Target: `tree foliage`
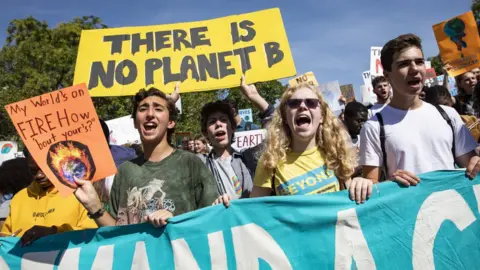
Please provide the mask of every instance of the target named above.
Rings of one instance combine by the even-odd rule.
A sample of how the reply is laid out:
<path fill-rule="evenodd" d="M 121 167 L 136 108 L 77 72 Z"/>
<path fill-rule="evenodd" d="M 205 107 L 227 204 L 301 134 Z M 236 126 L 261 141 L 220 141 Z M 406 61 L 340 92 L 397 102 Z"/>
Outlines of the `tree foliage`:
<path fill-rule="evenodd" d="M 436 55 L 438 56 L 430 57 L 426 60 L 431 61 L 431 65 L 433 69 L 434 68 L 437 75 L 439 75 L 443 74 L 443 63 L 441 59 L 440 55 Z"/>
<path fill-rule="evenodd" d="M 81 31 L 85 29 L 93 29 L 106 28 L 107 26 L 101 23 L 100 18 L 92 16 L 75 17 L 71 22 L 61 23 L 53 28 L 49 27 L 45 21 L 39 21 L 32 17 L 12 20 L 9 24 L 7 30 L 8 35 L 4 45 L 0 52 L 0 105 L 2 109 L 0 115 L 0 140 L 19 140 L 6 112 L 3 108 L 7 104 L 45 93 L 54 90 L 72 86 L 75 64 Z M 100 117 L 111 118 L 129 113 L 130 99 L 126 97 L 117 97 L 113 98 L 95 98 L 94 101 Z"/>
<path fill-rule="evenodd" d="M 180 120 L 177 124 L 176 128 L 176 132 L 189 132 L 193 134 L 201 134 L 200 127 L 200 115 L 202 107 L 208 102 L 212 102 L 219 99 L 218 95 L 218 91 L 210 91 L 208 92 L 204 92 L 181 94 L 182 102 L 182 107 L 183 113 Z M 270 104 L 274 104 L 276 100 L 280 97 L 284 89 L 284 87 L 278 80 L 258 83 L 256 85 L 259 92 Z M 241 92 L 240 87 L 228 89 L 229 94 L 227 98 L 237 101 L 239 109 L 243 109 L 252 108 L 253 112 L 254 122 L 261 124 L 257 116 L 259 112 Z"/>
<path fill-rule="evenodd" d="M 477 27 L 479 26 L 480 20 L 480 0 L 474 0 L 472 3 L 471 9 L 474 15 L 475 19 L 477 23 Z"/>

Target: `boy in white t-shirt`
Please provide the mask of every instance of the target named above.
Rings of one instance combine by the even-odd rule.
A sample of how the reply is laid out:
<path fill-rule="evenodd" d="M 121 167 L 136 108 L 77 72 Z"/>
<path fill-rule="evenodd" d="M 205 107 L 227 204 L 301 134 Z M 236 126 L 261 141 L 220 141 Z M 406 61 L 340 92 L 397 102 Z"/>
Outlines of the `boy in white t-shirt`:
<path fill-rule="evenodd" d="M 387 179 L 391 179 L 407 186 L 418 184 L 419 178 L 415 175 L 431 171 L 454 169 L 456 163 L 459 167 L 467 168 L 466 173 L 470 178 L 474 178 L 480 169 L 480 159 L 474 151 L 477 144 L 455 110 L 447 106 L 436 107 L 420 100 L 419 95 L 424 85 L 426 69 L 420 38 L 412 34 L 406 34 L 398 37 L 388 42 L 382 49 L 381 58 L 385 76 L 393 88 L 393 96 L 389 104 L 379 113 L 382 119 L 375 115 L 368 121 L 364 125 L 361 132 L 360 163 L 363 167 L 363 176 L 375 182 L 380 181 L 382 166 L 386 165 L 387 173 Z M 382 148 L 380 134 L 380 120 L 384 123 L 384 152 Z M 383 159 L 385 152 L 386 164 Z"/>

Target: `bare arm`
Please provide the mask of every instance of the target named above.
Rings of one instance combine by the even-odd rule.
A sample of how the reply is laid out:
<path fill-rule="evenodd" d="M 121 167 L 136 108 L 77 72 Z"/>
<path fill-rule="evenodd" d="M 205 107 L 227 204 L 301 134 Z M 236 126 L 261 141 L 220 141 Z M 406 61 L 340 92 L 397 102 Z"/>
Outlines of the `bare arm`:
<path fill-rule="evenodd" d="M 259 94 L 254 84 L 248 85 L 247 85 L 245 77 L 246 76 L 242 76 L 241 85 L 241 90 L 244 95 L 250 100 L 250 102 L 262 112 L 263 112 L 267 109 L 269 105 L 267 101 Z"/>
<path fill-rule="evenodd" d="M 75 181 L 79 187 L 75 190 L 74 194 L 79 202 L 84 206 L 88 213 L 93 214 L 100 210 L 102 208 L 102 204 L 91 182 L 89 181 L 75 179 Z M 94 220 L 99 227 L 110 226 L 116 226 L 116 220 L 108 212 L 104 212 L 102 216 Z"/>
<path fill-rule="evenodd" d="M 368 166 L 364 165 L 363 168 L 363 177 L 367 179 L 369 179 L 375 184 L 379 183 L 379 181 L 381 176 L 381 172 L 380 167 L 372 166 Z"/>
<path fill-rule="evenodd" d="M 96 219 L 94 219 L 95 223 L 99 226 L 97 227 L 114 226 L 116 225 L 116 219 L 113 218 L 108 212 L 104 212 L 102 216 Z"/>
<path fill-rule="evenodd" d="M 480 170 L 480 157 L 476 154 L 475 150 L 473 150 L 468 153 L 461 156 L 456 159 L 459 166 L 463 168 L 466 168 L 466 175 L 471 179 L 475 178 Z"/>
<path fill-rule="evenodd" d="M 448 78 L 449 80 L 448 70 L 450 70 L 452 68 L 450 64 L 446 63 L 443 67 L 444 78 L 443 79 L 443 86 L 447 88 L 450 92 L 451 89 L 449 89 Z"/>
<path fill-rule="evenodd" d="M 456 163 L 462 168 L 467 168 L 470 161 L 473 157 L 477 156 L 474 150 L 456 158 Z"/>

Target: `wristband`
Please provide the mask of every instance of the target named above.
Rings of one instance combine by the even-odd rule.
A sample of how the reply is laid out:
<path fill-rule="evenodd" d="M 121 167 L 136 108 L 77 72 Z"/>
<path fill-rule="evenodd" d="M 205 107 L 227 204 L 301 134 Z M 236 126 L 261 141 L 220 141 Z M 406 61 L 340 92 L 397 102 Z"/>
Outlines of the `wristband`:
<path fill-rule="evenodd" d="M 92 214 L 93 213 L 87 213 L 87 216 L 91 219 L 95 219 L 99 218 L 104 215 L 105 210 L 102 204 L 102 207 L 96 212 Z"/>

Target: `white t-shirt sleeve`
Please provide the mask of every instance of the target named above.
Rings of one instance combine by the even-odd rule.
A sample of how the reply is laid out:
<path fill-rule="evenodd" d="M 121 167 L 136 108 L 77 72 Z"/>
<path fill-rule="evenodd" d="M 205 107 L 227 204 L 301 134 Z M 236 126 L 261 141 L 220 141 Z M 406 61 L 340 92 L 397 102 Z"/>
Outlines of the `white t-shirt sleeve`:
<path fill-rule="evenodd" d="M 367 121 L 362 128 L 360 135 L 360 160 L 359 165 L 366 166 L 372 166 L 381 167 L 383 158 L 382 153 L 380 141 L 379 124 L 375 116 L 372 119 Z"/>
<path fill-rule="evenodd" d="M 453 124 L 455 131 L 455 146 L 456 150 L 455 157 L 461 156 L 475 150 L 478 145 L 474 138 L 471 134 L 469 130 L 465 125 L 460 116 L 453 108 L 446 106 L 441 106 L 449 116 Z"/>

